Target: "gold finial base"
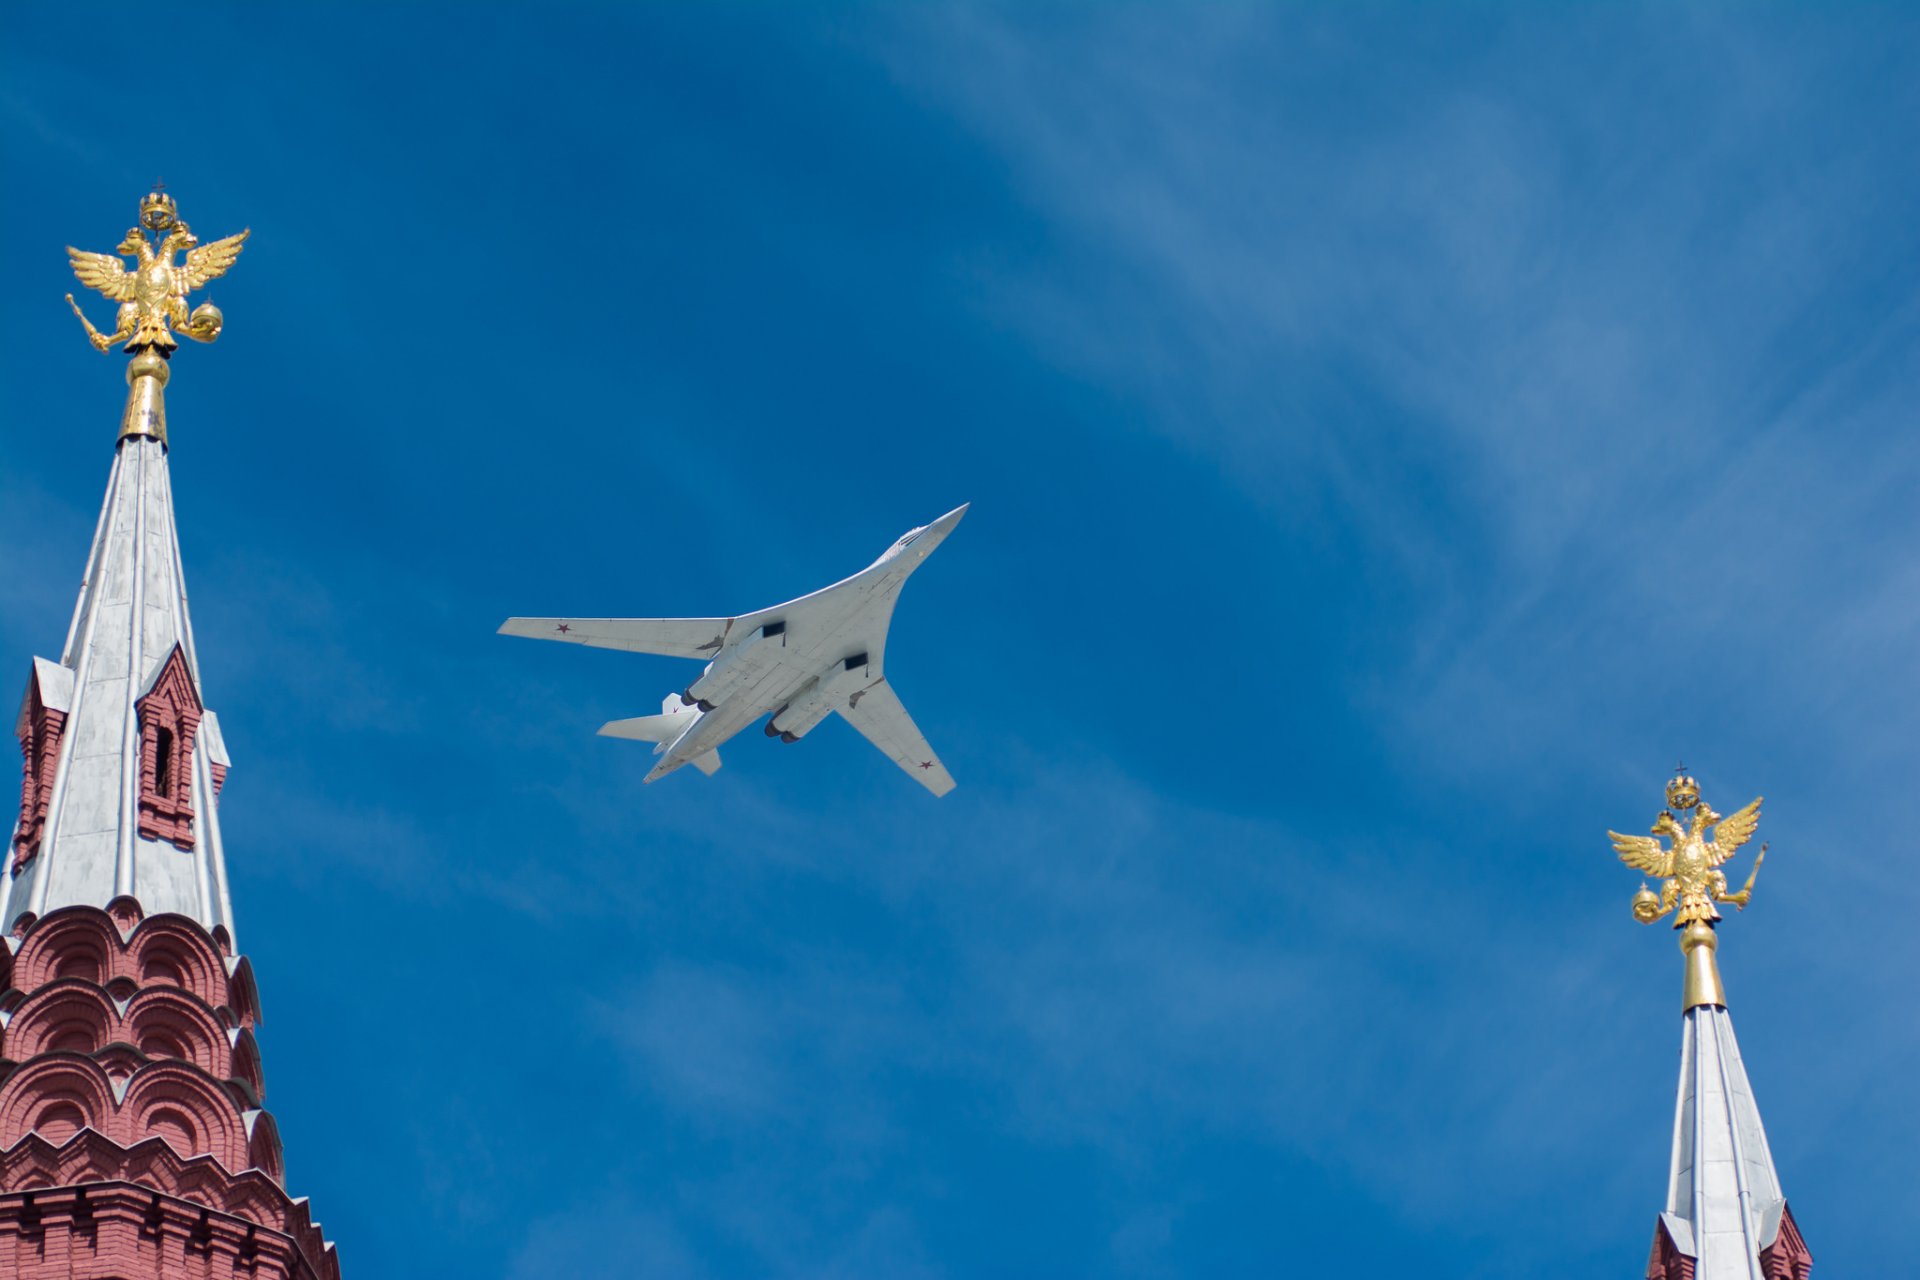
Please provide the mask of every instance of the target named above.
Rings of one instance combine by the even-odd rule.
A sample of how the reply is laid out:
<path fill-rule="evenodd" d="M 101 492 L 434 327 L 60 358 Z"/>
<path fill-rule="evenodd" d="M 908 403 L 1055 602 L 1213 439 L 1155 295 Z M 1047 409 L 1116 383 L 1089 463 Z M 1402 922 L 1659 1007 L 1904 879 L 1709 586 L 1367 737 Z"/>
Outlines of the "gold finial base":
<path fill-rule="evenodd" d="M 1712 925 L 1704 921 L 1693 921 L 1682 930 L 1679 945 L 1685 959 L 1685 974 L 1683 990 L 1683 1012 L 1702 1006 L 1726 1007 L 1726 999 L 1716 960 L 1717 936 Z"/>
<path fill-rule="evenodd" d="M 166 421 L 163 391 L 170 373 L 167 361 L 150 347 L 137 353 L 128 366 L 126 377 L 130 388 L 118 439 L 123 441 L 131 437 L 153 437 L 164 446 L 167 441 Z"/>

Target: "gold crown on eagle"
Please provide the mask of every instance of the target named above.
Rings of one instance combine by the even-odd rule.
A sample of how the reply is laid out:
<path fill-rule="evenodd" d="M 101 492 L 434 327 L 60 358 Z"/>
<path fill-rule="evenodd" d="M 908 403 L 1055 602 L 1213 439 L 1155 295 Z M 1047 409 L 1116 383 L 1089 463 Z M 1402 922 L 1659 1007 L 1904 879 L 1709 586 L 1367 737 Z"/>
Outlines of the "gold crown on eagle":
<path fill-rule="evenodd" d="M 143 198 L 139 207 L 141 225 L 153 232 L 163 232 L 173 227 L 176 221 L 177 208 L 174 199 L 163 190 L 156 189 Z"/>

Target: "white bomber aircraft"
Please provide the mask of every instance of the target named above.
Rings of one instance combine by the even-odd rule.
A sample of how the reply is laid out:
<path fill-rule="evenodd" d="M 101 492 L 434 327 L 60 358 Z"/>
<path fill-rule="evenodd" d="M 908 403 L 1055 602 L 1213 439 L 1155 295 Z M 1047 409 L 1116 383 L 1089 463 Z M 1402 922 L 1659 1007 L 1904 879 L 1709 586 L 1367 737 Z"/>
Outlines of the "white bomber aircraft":
<path fill-rule="evenodd" d="M 716 748 L 769 711 L 765 733 L 786 742 L 797 741 L 835 711 L 937 797 L 956 785 L 906 711 L 884 674 L 884 646 L 900 587 L 950 533 L 969 508 L 965 504 L 928 525 L 907 532 L 869 567 L 838 583 L 781 605 L 733 618 L 638 619 L 510 618 L 499 633 L 659 655 L 709 660 L 705 672 L 681 693 L 667 695 L 660 715 L 613 721 L 599 729 L 601 735 L 654 742 L 659 761 L 645 778 L 648 783 L 689 763 L 710 776 L 722 765 Z"/>

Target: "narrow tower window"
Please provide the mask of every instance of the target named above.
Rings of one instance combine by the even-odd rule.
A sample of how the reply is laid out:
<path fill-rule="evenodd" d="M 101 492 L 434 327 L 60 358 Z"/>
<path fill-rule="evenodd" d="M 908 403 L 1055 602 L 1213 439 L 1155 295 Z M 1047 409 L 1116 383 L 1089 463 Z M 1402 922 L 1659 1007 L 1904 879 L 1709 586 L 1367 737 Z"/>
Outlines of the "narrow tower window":
<path fill-rule="evenodd" d="M 173 766 L 174 737 L 171 728 L 159 727 L 156 734 L 155 792 L 160 799 L 174 799 Z"/>
<path fill-rule="evenodd" d="M 146 838 L 164 840 L 185 851 L 194 848 L 192 795 L 186 772 L 193 758 L 196 731 L 204 712 L 181 648 L 177 644 L 149 681 L 147 692 L 136 702 L 141 728 L 139 833 Z"/>
<path fill-rule="evenodd" d="M 50 806 L 53 779 L 66 720 L 65 699 L 56 693 L 57 706 L 51 705 L 43 683 L 50 677 L 56 681 L 68 673 L 38 659 L 17 727 L 23 758 L 23 776 L 19 823 L 16 829 L 13 867 L 16 871 L 37 853 Z"/>

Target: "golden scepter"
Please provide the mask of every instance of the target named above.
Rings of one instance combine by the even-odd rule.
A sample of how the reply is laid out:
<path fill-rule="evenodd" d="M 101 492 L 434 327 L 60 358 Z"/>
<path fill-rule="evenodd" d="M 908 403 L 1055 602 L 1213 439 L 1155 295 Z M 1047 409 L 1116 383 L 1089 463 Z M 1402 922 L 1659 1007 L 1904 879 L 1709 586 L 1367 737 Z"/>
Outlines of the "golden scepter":
<path fill-rule="evenodd" d="M 76 302 L 71 293 L 65 295 L 70 306 L 85 328 L 93 345 L 97 348 L 104 351 L 112 343 L 99 333 Z"/>
<path fill-rule="evenodd" d="M 1751 893 L 1759 869 L 1767 852 L 1768 844 L 1764 841 L 1756 856 L 1747 878 L 1739 894 L 1730 896 L 1729 900 L 1739 900 L 1735 903 L 1742 911 L 1751 897 Z"/>

